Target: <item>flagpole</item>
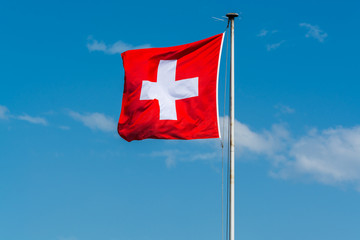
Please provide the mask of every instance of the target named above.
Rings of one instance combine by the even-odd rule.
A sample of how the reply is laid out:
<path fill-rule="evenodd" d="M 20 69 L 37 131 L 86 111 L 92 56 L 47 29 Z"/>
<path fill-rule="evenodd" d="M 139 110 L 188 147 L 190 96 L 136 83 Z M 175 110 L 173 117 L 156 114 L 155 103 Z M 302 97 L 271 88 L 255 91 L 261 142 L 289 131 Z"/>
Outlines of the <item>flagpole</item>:
<path fill-rule="evenodd" d="M 235 113 L 234 115 L 235 109 L 235 103 L 234 99 L 235 97 L 234 92 L 235 94 L 234 81 L 234 18 L 240 16 L 236 13 L 229 13 L 225 16 L 227 16 L 230 22 L 230 28 L 231 48 L 230 71 L 230 189 L 229 196 L 230 194 L 229 202 L 230 200 L 229 209 L 229 240 L 235 240 L 235 163 L 234 159 L 235 155 L 235 138 L 234 133 Z"/>

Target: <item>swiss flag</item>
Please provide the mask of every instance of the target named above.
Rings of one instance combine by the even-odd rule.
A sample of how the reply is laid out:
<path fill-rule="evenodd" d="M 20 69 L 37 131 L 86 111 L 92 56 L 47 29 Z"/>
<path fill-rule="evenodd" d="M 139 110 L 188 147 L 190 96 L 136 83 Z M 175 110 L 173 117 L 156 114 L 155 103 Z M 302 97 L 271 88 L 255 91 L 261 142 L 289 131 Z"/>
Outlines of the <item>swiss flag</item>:
<path fill-rule="evenodd" d="M 173 47 L 130 50 L 121 54 L 125 71 L 125 80 L 121 112 L 118 124 L 118 132 L 126 141 L 139 140 L 148 138 L 161 139 L 191 139 L 220 138 L 219 128 L 217 96 L 218 74 L 221 51 L 224 34 L 219 34 L 212 37 L 192 43 Z"/>

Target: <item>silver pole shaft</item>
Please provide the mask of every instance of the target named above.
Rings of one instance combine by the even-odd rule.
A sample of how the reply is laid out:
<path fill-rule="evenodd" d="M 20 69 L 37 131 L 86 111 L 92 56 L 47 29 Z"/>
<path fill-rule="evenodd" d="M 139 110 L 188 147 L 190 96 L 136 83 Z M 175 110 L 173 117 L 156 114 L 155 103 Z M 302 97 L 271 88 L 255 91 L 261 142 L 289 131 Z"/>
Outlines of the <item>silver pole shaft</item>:
<path fill-rule="evenodd" d="M 235 13 L 230 13 L 226 15 L 229 19 L 230 23 L 231 50 L 230 69 L 230 190 L 230 194 L 229 223 L 229 240 L 235 240 L 235 131 L 234 127 L 235 119 L 235 88 L 234 84 L 235 80 L 234 73 L 234 18 L 239 15 Z"/>

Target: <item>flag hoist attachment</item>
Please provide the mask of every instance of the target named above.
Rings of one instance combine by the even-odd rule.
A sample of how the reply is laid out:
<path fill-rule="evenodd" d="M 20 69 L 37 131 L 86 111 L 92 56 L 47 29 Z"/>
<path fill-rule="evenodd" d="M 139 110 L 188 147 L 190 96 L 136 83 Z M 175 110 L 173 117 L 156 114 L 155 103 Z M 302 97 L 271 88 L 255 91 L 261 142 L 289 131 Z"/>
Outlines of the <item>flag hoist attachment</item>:
<path fill-rule="evenodd" d="M 230 25 L 230 39 L 231 43 L 230 44 L 231 48 L 230 53 L 231 51 L 230 58 L 230 173 L 229 180 L 230 184 L 229 199 L 229 240 L 235 240 L 235 158 L 235 138 L 234 134 L 235 112 L 235 104 L 234 97 L 235 99 L 234 72 L 234 19 L 240 15 L 236 13 L 229 13 L 225 15 L 228 17 Z"/>

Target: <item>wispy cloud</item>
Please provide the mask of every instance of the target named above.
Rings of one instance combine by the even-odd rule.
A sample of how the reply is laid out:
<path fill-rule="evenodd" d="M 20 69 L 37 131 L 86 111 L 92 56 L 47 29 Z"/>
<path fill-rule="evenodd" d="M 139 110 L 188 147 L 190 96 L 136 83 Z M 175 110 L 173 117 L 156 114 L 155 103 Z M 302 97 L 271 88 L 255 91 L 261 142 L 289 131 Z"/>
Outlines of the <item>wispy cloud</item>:
<path fill-rule="evenodd" d="M 60 129 L 65 130 L 70 130 L 70 127 L 68 126 L 59 126 Z"/>
<path fill-rule="evenodd" d="M 210 17 L 216 21 L 221 21 L 225 22 L 226 20 L 221 18 L 215 17 Z"/>
<path fill-rule="evenodd" d="M 310 23 L 300 23 L 299 26 L 301 27 L 305 27 L 308 31 L 305 36 L 308 38 L 311 37 L 319 41 L 320 42 L 324 42 L 325 38 L 327 38 L 328 34 L 319 28 L 319 26 L 308 24 Z"/>
<path fill-rule="evenodd" d="M 151 157 L 165 157 L 165 163 L 167 167 L 168 168 L 172 168 L 176 166 L 176 159 L 179 159 L 179 155 L 181 155 L 181 152 L 178 150 L 165 150 L 163 151 L 156 151 L 151 153 L 150 156 Z"/>
<path fill-rule="evenodd" d="M 176 166 L 177 162 L 184 162 L 205 161 L 212 161 L 218 157 L 218 153 L 216 151 L 204 152 L 206 153 L 199 151 L 182 151 L 178 149 L 166 149 L 168 150 L 159 151 L 155 151 L 151 153 L 146 155 L 146 156 L 155 157 L 164 157 L 165 159 L 165 163 L 167 168 L 173 168 Z"/>
<path fill-rule="evenodd" d="M 89 113 L 81 114 L 77 112 L 71 111 L 69 111 L 69 116 L 76 120 L 81 122 L 86 126 L 94 130 L 98 130 L 106 132 L 115 132 L 116 130 L 116 124 L 112 117 L 106 116 L 105 114 L 94 112 L 96 113 Z"/>
<path fill-rule="evenodd" d="M 282 41 L 276 43 L 270 44 L 268 44 L 266 45 L 267 51 L 271 51 L 276 49 L 280 47 L 285 41 L 286 40 L 282 40 Z"/>
<path fill-rule="evenodd" d="M 280 104 L 278 104 L 274 106 L 276 108 L 274 109 L 278 109 L 282 114 L 292 114 L 296 111 L 294 109 L 288 106 Z"/>
<path fill-rule="evenodd" d="M 30 123 L 36 124 L 40 124 L 46 126 L 48 125 L 48 123 L 46 119 L 41 117 L 33 117 L 27 114 L 23 114 L 25 115 L 15 116 L 16 120 L 17 119 L 29 122 Z"/>
<path fill-rule="evenodd" d="M 0 119 L 8 119 L 9 116 L 8 115 L 9 111 L 7 107 L 2 105 L 0 105 Z"/>
<path fill-rule="evenodd" d="M 267 51 L 271 51 L 276 49 L 280 47 L 285 41 L 285 40 L 278 41 L 279 40 L 272 40 L 275 39 L 271 36 L 274 34 L 278 32 L 278 30 L 274 30 L 262 29 L 256 36 L 266 42 L 266 47 Z M 269 43 L 270 41 L 273 42 L 273 43 Z M 274 43 L 274 41 L 277 41 L 277 42 Z"/>
<path fill-rule="evenodd" d="M 6 106 L 4 106 L 0 105 L 0 119 L 15 119 L 25 121 L 34 124 L 38 124 L 46 126 L 48 125 L 48 123 L 46 119 L 42 117 L 34 117 L 27 114 L 26 113 L 22 115 L 16 115 L 10 114 L 10 112 Z"/>
<path fill-rule="evenodd" d="M 268 30 L 264 29 L 262 29 L 257 35 L 257 37 L 264 37 L 270 32 Z"/>
<path fill-rule="evenodd" d="M 277 33 L 279 31 L 277 30 L 271 30 L 263 29 L 255 36 L 259 37 L 263 37 L 270 36 L 273 34 Z"/>
<path fill-rule="evenodd" d="M 149 44 L 147 44 L 135 46 L 124 42 L 122 41 L 118 41 L 113 44 L 107 44 L 102 41 L 99 41 L 90 37 L 88 39 L 87 47 L 90 52 L 97 51 L 101 51 L 107 54 L 120 54 L 125 51 L 133 49 L 149 48 L 152 46 Z"/>

